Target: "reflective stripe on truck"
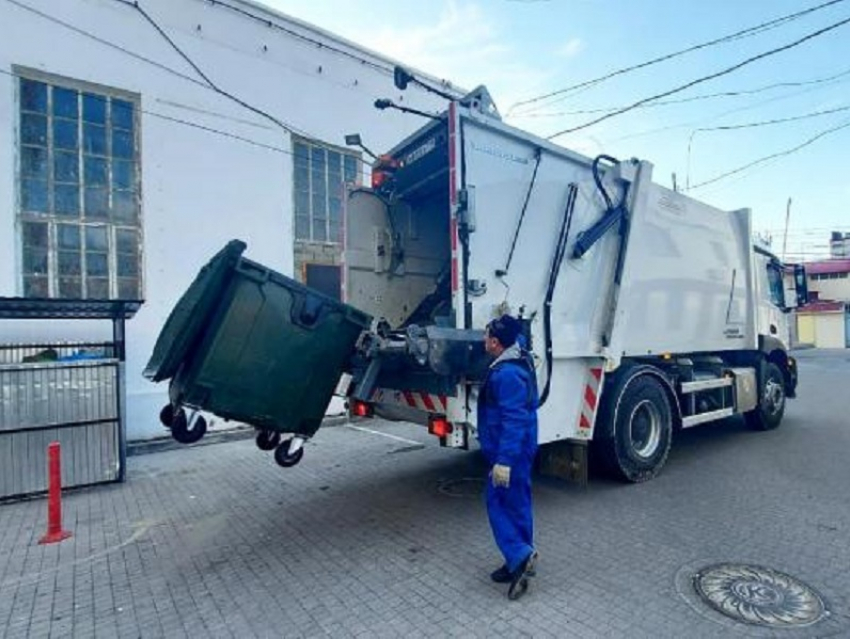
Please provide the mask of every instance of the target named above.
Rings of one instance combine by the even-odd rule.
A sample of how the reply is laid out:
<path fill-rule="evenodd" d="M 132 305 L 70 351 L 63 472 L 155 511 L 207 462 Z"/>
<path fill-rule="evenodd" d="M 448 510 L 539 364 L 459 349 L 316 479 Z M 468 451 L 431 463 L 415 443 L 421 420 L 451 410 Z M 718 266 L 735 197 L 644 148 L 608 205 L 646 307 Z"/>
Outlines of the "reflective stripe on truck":
<path fill-rule="evenodd" d="M 576 433 L 578 437 L 589 439 L 592 437 L 593 429 L 599 404 L 599 399 L 603 377 L 603 371 L 602 367 L 592 366 L 588 368 L 584 391 L 583 399 Z"/>
<path fill-rule="evenodd" d="M 448 408 L 448 402 L 449 398 L 447 395 L 426 393 L 404 390 L 405 391 L 390 389 L 376 388 L 372 396 L 372 402 L 379 404 L 394 404 L 411 408 L 430 413 L 446 415 Z"/>

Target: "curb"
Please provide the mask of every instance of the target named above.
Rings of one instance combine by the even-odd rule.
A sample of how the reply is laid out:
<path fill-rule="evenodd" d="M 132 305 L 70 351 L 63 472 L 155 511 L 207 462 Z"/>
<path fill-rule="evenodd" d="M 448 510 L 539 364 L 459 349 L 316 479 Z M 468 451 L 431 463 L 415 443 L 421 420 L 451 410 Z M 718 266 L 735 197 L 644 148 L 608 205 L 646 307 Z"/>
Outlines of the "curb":
<path fill-rule="evenodd" d="M 252 426 L 239 426 L 225 430 L 209 432 L 197 443 L 185 445 L 177 442 L 169 436 L 159 437 L 154 439 L 128 442 L 127 453 L 128 457 L 197 447 L 245 440 L 254 438 L 256 431 Z M 349 422 L 349 418 L 345 415 L 329 417 L 322 421 L 321 428 L 340 426 Z"/>

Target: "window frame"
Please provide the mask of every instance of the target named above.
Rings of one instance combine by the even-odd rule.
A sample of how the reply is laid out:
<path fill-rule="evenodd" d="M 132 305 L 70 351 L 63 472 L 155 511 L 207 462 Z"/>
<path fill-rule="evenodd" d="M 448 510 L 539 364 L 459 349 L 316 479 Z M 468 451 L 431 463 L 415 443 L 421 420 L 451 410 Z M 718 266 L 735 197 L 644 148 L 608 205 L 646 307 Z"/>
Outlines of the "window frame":
<path fill-rule="evenodd" d="M 782 265 L 777 262 L 771 261 L 767 264 L 766 272 L 769 300 L 776 306 L 780 308 L 785 308 L 785 295 L 783 273 Z"/>
<path fill-rule="evenodd" d="M 47 252 L 45 281 L 35 295 L 51 298 L 69 297 L 63 291 L 63 279 L 74 284 L 71 299 L 143 299 L 145 287 L 141 128 L 141 95 L 129 91 L 13 64 L 12 70 L 15 77 L 13 135 L 15 170 L 15 211 L 17 288 L 22 296 L 31 293 L 27 279 L 37 280 L 40 276 L 29 273 L 25 243 L 27 230 L 38 224 L 47 228 Z M 23 109 L 24 84 L 27 80 L 47 86 L 44 105 L 45 137 L 38 145 L 28 145 L 25 141 L 23 126 L 25 115 L 41 113 Z M 24 166 L 26 148 L 44 149 L 44 184 L 46 205 L 43 210 L 25 209 L 25 180 L 29 178 Z M 75 148 L 66 150 L 55 146 L 54 131 L 65 115 L 55 113 L 54 102 L 57 91 L 75 91 L 76 113 L 72 120 L 76 128 Z M 69 192 L 75 187 L 76 211 L 64 215 L 56 210 L 56 172 L 64 154 L 75 156 L 75 182 L 67 182 Z M 63 273 L 60 265 L 64 253 L 59 240 L 69 227 L 77 227 L 78 250 L 69 249 L 67 253 L 77 253 L 78 273 Z M 87 119 L 87 96 L 105 99 L 102 123 Z M 103 149 L 86 149 L 86 126 L 103 127 Z M 96 197 L 101 190 L 107 199 L 102 216 L 93 216 L 87 205 L 87 196 Z M 132 108 L 131 129 L 127 129 L 120 112 L 113 101 L 127 102 Z M 125 139 L 133 145 L 129 155 L 116 154 L 115 142 Z M 118 250 L 130 235 L 135 242 L 134 251 L 126 254 Z M 102 276 L 89 269 L 95 263 L 100 264 L 105 253 L 106 274 Z M 124 220 L 116 211 L 116 194 L 127 207 Z M 99 249 L 100 241 L 90 246 L 87 239 L 105 235 L 106 250 Z M 133 296 L 122 295 L 124 285 L 135 288 Z M 94 294 L 103 290 L 104 285 L 106 296 Z M 131 254 L 130 262 L 121 261 Z M 129 166 L 130 174 L 123 173 Z"/>
<path fill-rule="evenodd" d="M 292 135 L 292 231 L 294 241 L 299 243 L 342 246 L 342 224 L 344 185 L 348 183 L 359 185 L 363 180 L 362 154 L 347 148 L 328 144 L 315 139 Z M 329 154 L 339 154 L 339 196 L 335 198 L 331 182 L 332 168 L 328 162 Z M 321 190 L 317 190 L 314 185 L 315 174 L 314 151 L 320 151 L 324 158 Z M 333 234 L 335 227 L 332 216 L 331 203 L 334 199 L 339 199 L 338 235 L 334 239 Z M 299 169 L 306 169 L 307 190 L 302 189 L 299 175 Z M 352 159 L 354 163 L 353 180 L 347 180 L 351 173 L 347 172 L 346 158 Z M 321 201 L 324 206 L 323 216 L 317 216 L 315 208 L 317 201 Z M 303 229 L 299 228 L 305 218 L 308 225 L 308 237 L 304 237 Z M 299 152 L 299 145 L 307 148 L 306 161 Z M 316 220 L 321 220 L 323 231 L 316 233 Z M 307 215 L 304 214 L 304 202 L 307 207 Z M 298 201 L 305 198 L 303 202 Z"/>

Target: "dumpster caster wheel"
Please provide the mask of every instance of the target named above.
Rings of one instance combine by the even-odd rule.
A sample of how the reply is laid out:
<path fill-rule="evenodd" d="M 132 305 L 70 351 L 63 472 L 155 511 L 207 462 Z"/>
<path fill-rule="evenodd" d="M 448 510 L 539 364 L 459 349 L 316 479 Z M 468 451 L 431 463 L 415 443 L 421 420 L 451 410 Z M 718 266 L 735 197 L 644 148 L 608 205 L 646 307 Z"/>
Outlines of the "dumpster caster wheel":
<path fill-rule="evenodd" d="M 207 429 L 207 424 L 206 420 L 203 416 L 199 416 L 194 420 L 193 427 L 189 430 L 188 421 L 185 411 L 181 409 L 175 412 L 171 425 L 172 437 L 178 442 L 182 444 L 190 444 L 198 442 L 206 433 Z"/>
<path fill-rule="evenodd" d="M 174 420 L 175 412 L 173 406 L 170 404 L 166 404 L 161 410 L 159 414 L 159 418 L 161 423 L 167 428 L 171 428 L 172 424 Z"/>
<path fill-rule="evenodd" d="M 261 430 L 256 434 L 255 443 L 259 449 L 265 451 L 271 451 L 277 448 L 280 443 L 280 433 L 273 431 Z"/>
<path fill-rule="evenodd" d="M 288 439 L 281 443 L 275 450 L 274 456 L 276 463 L 282 467 L 293 467 L 301 461 L 304 452 L 303 447 L 299 447 L 295 453 L 290 454 L 290 447 L 293 443 L 293 439 Z"/>

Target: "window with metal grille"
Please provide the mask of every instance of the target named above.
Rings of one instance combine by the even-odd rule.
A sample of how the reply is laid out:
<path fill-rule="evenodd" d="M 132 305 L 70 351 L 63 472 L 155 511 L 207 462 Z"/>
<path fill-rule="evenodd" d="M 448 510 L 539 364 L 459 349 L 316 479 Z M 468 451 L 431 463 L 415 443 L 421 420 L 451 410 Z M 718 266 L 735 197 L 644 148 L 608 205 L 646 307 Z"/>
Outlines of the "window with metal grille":
<path fill-rule="evenodd" d="M 142 290 L 139 145 L 139 97 L 133 94 L 39 73 L 16 69 L 19 80 L 18 191 L 18 218 L 21 242 L 23 295 L 27 297 L 53 297 L 91 299 L 142 299 Z"/>
<path fill-rule="evenodd" d="M 298 138 L 294 143 L 294 193 L 295 239 L 301 241 L 337 244 L 341 242 L 341 229 L 342 199 L 344 191 L 344 183 L 356 183 L 359 179 L 359 155 Z"/>

